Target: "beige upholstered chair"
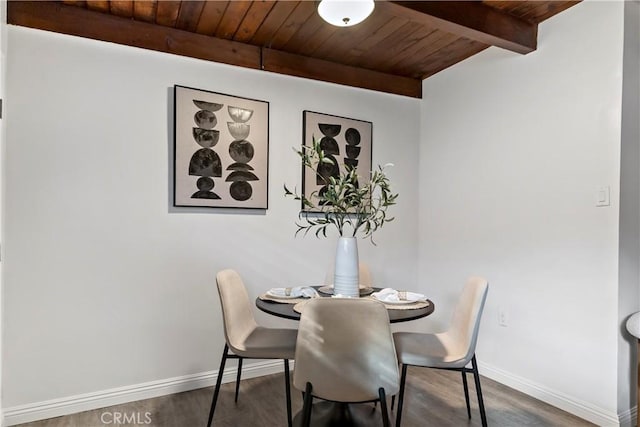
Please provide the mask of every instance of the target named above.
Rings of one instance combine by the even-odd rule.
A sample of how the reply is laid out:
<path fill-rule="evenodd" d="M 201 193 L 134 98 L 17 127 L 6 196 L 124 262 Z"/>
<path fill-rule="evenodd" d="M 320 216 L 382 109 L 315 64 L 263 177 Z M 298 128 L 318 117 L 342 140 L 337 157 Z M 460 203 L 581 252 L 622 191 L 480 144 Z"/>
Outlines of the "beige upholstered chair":
<path fill-rule="evenodd" d="M 366 263 L 360 262 L 359 265 L 359 281 L 361 286 L 372 287 L 372 279 L 370 271 L 368 266 Z M 327 285 L 332 285 L 334 281 L 334 268 L 332 267 L 326 274 L 324 283 Z"/>
<path fill-rule="evenodd" d="M 350 403 L 380 401 L 384 425 L 389 426 L 386 396 L 396 394 L 399 387 L 399 373 L 393 340 L 386 308 L 380 303 L 372 300 L 340 298 L 319 298 L 310 300 L 304 307 L 300 322 L 295 358 L 294 385 L 297 389 L 305 391 L 302 426 L 308 426 L 310 422 L 312 401 L 313 397 L 336 402 Z"/>
<path fill-rule="evenodd" d="M 289 371 L 289 359 L 294 359 L 297 334 L 296 329 L 283 329 L 267 328 L 258 326 L 253 315 L 247 292 L 240 276 L 233 270 L 228 270 L 219 271 L 216 277 L 222 310 L 225 338 L 226 342 L 223 352 L 207 425 L 211 427 L 226 360 L 230 358 L 238 359 L 238 366 L 235 396 L 236 402 L 238 397 L 238 389 L 241 376 L 242 362 L 243 358 L 272 359 L 283 359 L 285 370 L 285 383 L 288 426 L 292 426 Z"/>
<path fill-rule="evenodd" d="M 400 426 L 407 369 L 407 365 L 454 370 L 462 372 L 462 376 L 468 415 L 470 419 L 471 415 L 466 375 L 467 372 L 473 372 L 483 427 L 487 425 L 486 417 L 475 353 L 480 321 L 488 290 L 488 283 L 484 278 L 473 277 L 468 280 L 455 309 L 450 327 L 446 332 L 433 334 L 421 333 L 399 332 L 393 334 L 399 361 L 402 365 L 402 370 L 400 390 L 396 419 L 396 427 Z M 469 363 L 473 364 L 471 368 L 466 367 Z"/>

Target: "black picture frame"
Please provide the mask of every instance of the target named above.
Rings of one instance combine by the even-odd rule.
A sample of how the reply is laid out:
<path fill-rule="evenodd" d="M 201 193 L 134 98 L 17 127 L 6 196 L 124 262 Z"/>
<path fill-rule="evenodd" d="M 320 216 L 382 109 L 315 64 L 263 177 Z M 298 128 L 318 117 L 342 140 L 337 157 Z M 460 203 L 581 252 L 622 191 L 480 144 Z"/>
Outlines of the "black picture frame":
<path fill-rule="evenodd" d="M 372 146 L 373 124 L 369 121 L 344 117 L 335 115 L 303 110 L 303 145 L 311 147 L 314 138 L 319 139 L 325 155 L 331 156 L 335 161 L 335 165 L 331 174 L 344 173 L 346 165 L 356 168 L 359 178 L 359 183 L 369 180 L 371 176 L 372 160 Z M 312 168 L 303 167 L 302 186 L 302 193 L 317 206 L 317 198 L 314 194 L 322 190 L 323 182 Z M 320 209 L 310 209 L 302 204 L 302 211 L 307 213 L 320 212 Z"/>
<path fill-rule="evenodd" d="M 196 207 L 262 209 L 268 209 L 268 160 L 269 138 L 269 102 L 178 85 L 174 85 L 174 207 Z"/>

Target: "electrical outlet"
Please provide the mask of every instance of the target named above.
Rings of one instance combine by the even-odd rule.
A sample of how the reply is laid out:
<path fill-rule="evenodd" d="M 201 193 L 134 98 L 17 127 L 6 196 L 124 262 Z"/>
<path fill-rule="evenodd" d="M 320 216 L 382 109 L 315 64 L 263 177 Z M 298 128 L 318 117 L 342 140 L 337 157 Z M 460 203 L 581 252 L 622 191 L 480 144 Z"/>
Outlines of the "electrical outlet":
<path fill-rule="evenodd" d="M 508 325 L 508 314 L 504 309 L 500 308 L 498 311 L 498 321 L 499 325 L 503 327 L 507 327 Z"/>

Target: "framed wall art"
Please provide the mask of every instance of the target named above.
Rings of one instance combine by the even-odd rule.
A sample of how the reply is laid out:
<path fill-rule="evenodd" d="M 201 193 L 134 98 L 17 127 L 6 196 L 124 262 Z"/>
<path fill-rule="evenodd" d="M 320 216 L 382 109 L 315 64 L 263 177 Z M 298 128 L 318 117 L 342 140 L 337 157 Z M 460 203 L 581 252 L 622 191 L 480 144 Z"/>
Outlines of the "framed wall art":
<path fill-rule="evenodd" d="M 243 208 L 268 209 L 268 172 L 269 102 L 245 98 L 175 85 L 174 90 L 174 144 L 174 206 L 181 207 Z"/>
<path fill-rule="evenodd" d="M 315 171 L 309 168 L 303 168 L 303 193 L 305 197 L 315 202 L 312 193 L 317 192 L 322 192 L 322 188 L 325 184 L 325 180 L 332 176 L 336 177 L 345 172 L 346 167 L 356 168 L 359 178 L 359 182 L 367 182 L 371 175 L 372 153 L 372 126 L 371 122 L 304 110 L 303 115 L 303 145 L 311 146 L 314 138 L 319 140 L 324 153 L 332 162 L 323 164 Z M 311 210 L 302 208 L 307 212 L 315 212 Z"/>

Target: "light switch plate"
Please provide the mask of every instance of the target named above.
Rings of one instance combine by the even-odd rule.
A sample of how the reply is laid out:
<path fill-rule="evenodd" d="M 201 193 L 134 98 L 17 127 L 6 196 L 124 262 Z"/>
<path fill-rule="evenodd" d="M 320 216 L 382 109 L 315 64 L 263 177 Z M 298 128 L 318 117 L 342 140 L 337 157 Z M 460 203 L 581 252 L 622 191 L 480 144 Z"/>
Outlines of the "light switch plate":
<path fill-rule="evenodd" d="M 598 207 L 609 206 L 610 204 L 610 187 L 608 186 L 598 186 L 596 189 L 596 196 L 595 194 L 596 202 L 596 206 Z"/>

